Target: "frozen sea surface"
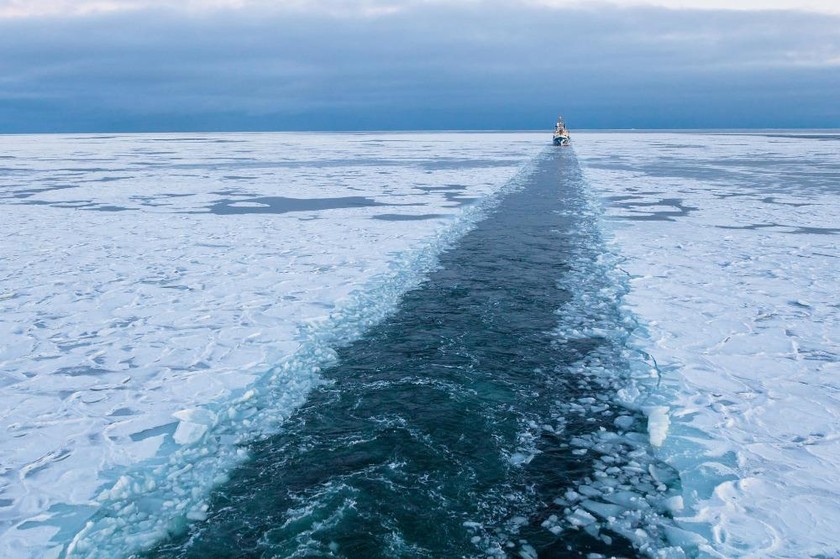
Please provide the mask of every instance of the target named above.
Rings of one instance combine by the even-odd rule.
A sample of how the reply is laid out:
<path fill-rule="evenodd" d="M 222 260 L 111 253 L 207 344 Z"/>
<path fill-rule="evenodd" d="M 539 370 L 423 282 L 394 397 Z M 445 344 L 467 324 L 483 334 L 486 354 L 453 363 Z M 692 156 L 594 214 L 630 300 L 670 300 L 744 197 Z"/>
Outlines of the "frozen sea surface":
<path fill-rule="evenodd" d="M 605 201 L 607 222 L 631 288 L 624 302 L 647 327 L 635 342 L 656 360 L 662 378 L 660 391 L 649 403 L 652 439 L 661 445 L 660 455 L 681 473 L 685 507 L 679 524 L 704 536 L 703 555 L 722 558 L 795 557 L 840 557 L 840 331 L 840 252 L 840 134 L 643 134 L 575 134 L 575 150 L 590 185 Z"/>
<path fill-rule="evenodd" d="M 137 528 L 137 540 L 127 542 L 127 550 L 150 544 L 173 519 L 202 519 L 204 495 L 245 455 L 238 443 L 272 432 L 319 382 L 319 369 L 334 360 L 333 348 L 350 341 L 389 312 L 402 294 L 435 265 L 436 255 L 481 216 L 481 210 L 543 146 L 543 136 L 530 134 L 228 134 L 218 135 L 0 136 L 0 537 L 0 557 L 56 557 L 71 538 L 71 555 L 102 508 L 126 505 L 111 512 Z"/>
<path fill-rule="evenodd" d="M 172 534 L 142 556 L 147 559 L 204 559 L 208 557 L 341 557 L 347 559 L 444 558 L 548 558 L 647 557 L 685 559 L 685 548 L 670 545 L 668 539 L 680 533 L 668 516 L 680 503 L 678 476 L 654 456 L 644 411 L 626 406 L 621 396 L 630 386 L 645 389 L 654 385 L 648 360 L 624 345 L 635 325 L 618 306 L 625 284 L 615 278 L 614 258 L 604 251 L 596 207 L 572 151 L 548 146 L 485 218 L 440 256 L 439 265 L 422 284 L 406 293 L 395 312 L 356 341 L 338 349 L 336 363 L 321 372 L 325 382 L 314 389 L 277 434 L 252 445 L 251 458 L 235 469 L 207 500 L 206 518 Z M 115 540 L 92 531 L 87 540 L 106 559 Z"/>
<path fill-rule="evenodd" d="M 0 557 L 124 556 L 162 541 L 161 555 L 202 557 L 205 533 L 211 550 L 238 543 L 213 527 L 232 526 L 235 537 L 266 548 L 322 542 L 339 525 L 374 554 L 415 556 L 437 545 L 464 555 L 585 557 L 589 551 L 609 556 L 826 558 L 840 555 L 840 442 L 837 226 L 840 144 L 836 134 L 576 134 L 574 150 L 544 150 L 545 134 L 265 134 L 0 137 Z M 339 498 L 357 484 L 381 483 L 386 501 L 365 490 L 346 511 Z M 401 514 L 430 524 L 391 540 Z M 302 501 L 289 509 L 263 507 L 273 492 Z M 371 522 L 369 532 L 354 534 L 353 511 Z M 332 482 L 310 489 L 298 482 L 323 476 Z M 332 435 L 340 418 L 360 428 Z M 599 223 L 593 194 L 603 199 L 605 218 Z M 266 538 L 247 539 L 266 520 Z M 241 492 L 240 509 L 223 505 Z M 423 540 L 438 529 L 448 537 Z M 404 434 L 414 442 L 390 444 Z"/>

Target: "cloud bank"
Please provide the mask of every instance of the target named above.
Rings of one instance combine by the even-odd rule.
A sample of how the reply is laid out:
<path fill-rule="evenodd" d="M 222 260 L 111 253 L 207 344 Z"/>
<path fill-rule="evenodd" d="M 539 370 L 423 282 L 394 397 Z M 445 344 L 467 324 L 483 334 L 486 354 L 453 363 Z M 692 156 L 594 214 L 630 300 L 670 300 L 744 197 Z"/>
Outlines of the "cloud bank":
<path fill-rule="evenodd" d="M 78 7 L 120 5 L 119 9 L 80 12 L 73 17 L 33 16 L 0 19 L 0 132 L 45 131 L 447 129 L 543 128 L 561 111 L 575 128 L 774 127 L 840 127 L 840 16 L 792 11 L 673 10 L 656 7 L 617 7 L 599 3 L 588 8 L 547 7 L 534 2 L 516 4 L 482 1 L 457 4 L 423 1 L 387 5 L 379 2 L 332 2 L 327 10 L 316 10 L 303 0 L 278 10 L 242 0 L 218 0 L 214 9 L 172 10 L 167 1 L 74 2 Z M 5 1 L 0 10 L 24 3 Z"/>
<path fill-rule="evenodd" d="M 91 14 L 154 9 L 165 9 L 187 13 L 210 13 L 221 10 L 259 10 L 265 12 L 306 12 L 350 16 L 374 16 L 394 13 L 422 6 L 452 4 L 446 0 L 285 0 L 281 3 L 271 0 L 0 0 L 0 18 L 20 18 L 50 16 L 82 16 Z M 602 4 L 609 7 L 625 7 L 654 6 L 672 9 L 719 10 L 786 10 L 809 11 L 840 14 L 840 5 L 834 0 L 601 0 Z M 521 0 L 522 4 L 554 8 L 581 8 L 592 5 L 592 1 L 580 0 Z M 468 0 L 473 4 L 492 6 L 493 0 Z"/>

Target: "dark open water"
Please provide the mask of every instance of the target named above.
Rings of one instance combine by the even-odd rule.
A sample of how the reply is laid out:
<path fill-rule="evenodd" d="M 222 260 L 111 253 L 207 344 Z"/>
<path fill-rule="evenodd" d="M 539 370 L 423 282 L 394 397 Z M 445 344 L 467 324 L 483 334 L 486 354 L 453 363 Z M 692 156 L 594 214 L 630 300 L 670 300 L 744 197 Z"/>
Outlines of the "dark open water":
<path fill-rule="evenodd" d="M 440 266 L 419 289 L 407 293 L 397 313 L 368 333 L 363 339 L 339 351 L 339 364 L 323 373 L 328 382 L 314 392 L 277 435 L 253 446 L 253 458 L 214 493 L 208 520 L 195 525 L 146 554 L 148 558 L 299 557 L 393 558 L 398 557 L 585 557 L 591 553 L 632 557 L 638 553 L 619 533 L 577 529 L 564 520 L 569 511 L 564 492 L 589 482 L 600 456 L 575 444 L 611 429 L 621 414 L 641 432 L 645 421 L 612 403 L 614 392 L 627 365 L 622 356 L 622 320 L 612 294 L 603 295 L 608 279 L 599 273 L 600 241 L 573 151 L 556 148 L 543 154 L 522 189 L 508 195 L 490 215 L 441 258 Z M 612 330 L 611 335 L 586 334 L 593 328 Z"/>

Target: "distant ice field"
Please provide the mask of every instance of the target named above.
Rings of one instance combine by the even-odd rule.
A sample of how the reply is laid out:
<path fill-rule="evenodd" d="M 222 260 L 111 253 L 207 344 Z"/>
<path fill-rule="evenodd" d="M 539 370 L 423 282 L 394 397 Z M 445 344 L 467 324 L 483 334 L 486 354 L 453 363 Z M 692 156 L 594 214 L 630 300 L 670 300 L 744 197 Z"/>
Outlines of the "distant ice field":
<path fill-rule="evenodd" d="M 625 306 L 646 327 L 634 341 L 657 361 L 663 384 L 651 403 L 661 412 L 648 420 L 661 426 L 661 456 L 681 473 L 685 508 L 678 522 L 707 539 L 701 548 L 705 557 L 774 558 L 840 557 L 840 326 L 840 235 L 840 135 L 831 133 L 706 134 L 696 133 L 576 133 L 574 148 L 592 190 L 604 199 L 605 222 L 630 283 Z"/>
<path fill-rule="evenodd" d="M 62 549 L 82 555 L 86 527 L 102 528 L 102 515 L 115 515 L 144 528 L 134 548 L 159 538 L 169 518 L 202 519 L 203 497 L 244 454 L 238 443 L 273 431 L 319 381 L 318 371 L 333 360 L 332 346 L 350 341 L 386 313 L 435 264 L 435 255 L 479 219 L 482 209 L 546 143 L 542 134 L 296 134 L 0 136 L 0 557 L 58 557 Z"/>
<path fill-rule="evenodd" d="M 382 321 L 438 265 L 440 252 L 456 243 L 545 160 L 546 134 L 514 133 L 286 134 L 0 136 L 0 558 L 127 556 L 210 514 L 206 495 L 246 459 L 247 442 L 274 434 L 324 380 L 321 370 L 336 363 L 336 352 Z M 616 434 L 610 428 L 570 442 L 574 455 L 598 454 L 594 481 L 552 502 L 559 512 L 539 526 L 552 533 L 585 533 L 603 539 L 611 528 L 647 557 L 777 558 L 840 557 L 840 401 L 840 324 L 838 246 L 840 203 L 840 135 L 832 132 L 769 133 L 575 133 L 573 149 L 559 152 L 582 165 L 581 206 L 568 206 L 589 240 L 571 258 L 573 274 L 555 280 L 573 295 L 571 309 L 557 309 L 556 343 L 600 335 L 644 358 L 643 379 L 618 391 L 622 402 L 648 424 L 641 432 L 622 414 L 614 426 L 634 439 L 628 467 L 661 478 L 656 462 L 635 462 L 649 447 L 681 476 L 667 486 L 665 519 L 650 498 L 662 488 L 621 500 L 608 491 L 618 482 L 614 456 L 605 451 Z M 594 375 L 613 390 L 623 380 L 611 368 L 580 362 L 581 379 Z M 580 327 L 581 315 L 597 324 L 617 303 L 616 330 Z M 668 537 L 667 547 L 644 544 L 660 532 Z M 580 405 L 558 399 L 558 407 L 572 414 Z M 600 414 L 601 400 L 584 398 Z M 604 205 L 601 221 L 591 195 Z"/>

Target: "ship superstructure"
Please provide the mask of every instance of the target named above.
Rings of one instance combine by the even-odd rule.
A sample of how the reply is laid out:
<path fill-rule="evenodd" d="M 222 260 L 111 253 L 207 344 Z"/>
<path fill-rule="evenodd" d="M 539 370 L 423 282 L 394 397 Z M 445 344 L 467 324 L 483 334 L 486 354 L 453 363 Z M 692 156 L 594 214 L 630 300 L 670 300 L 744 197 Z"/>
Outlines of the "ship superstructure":
<path fill-rule="evenodd" d="M 562 117 L 558 117 L 555 127 L 553 135 L 553 144 L 560 146 L 566 146 L 570 145 L 570 135 L 568 130 Z"/>

